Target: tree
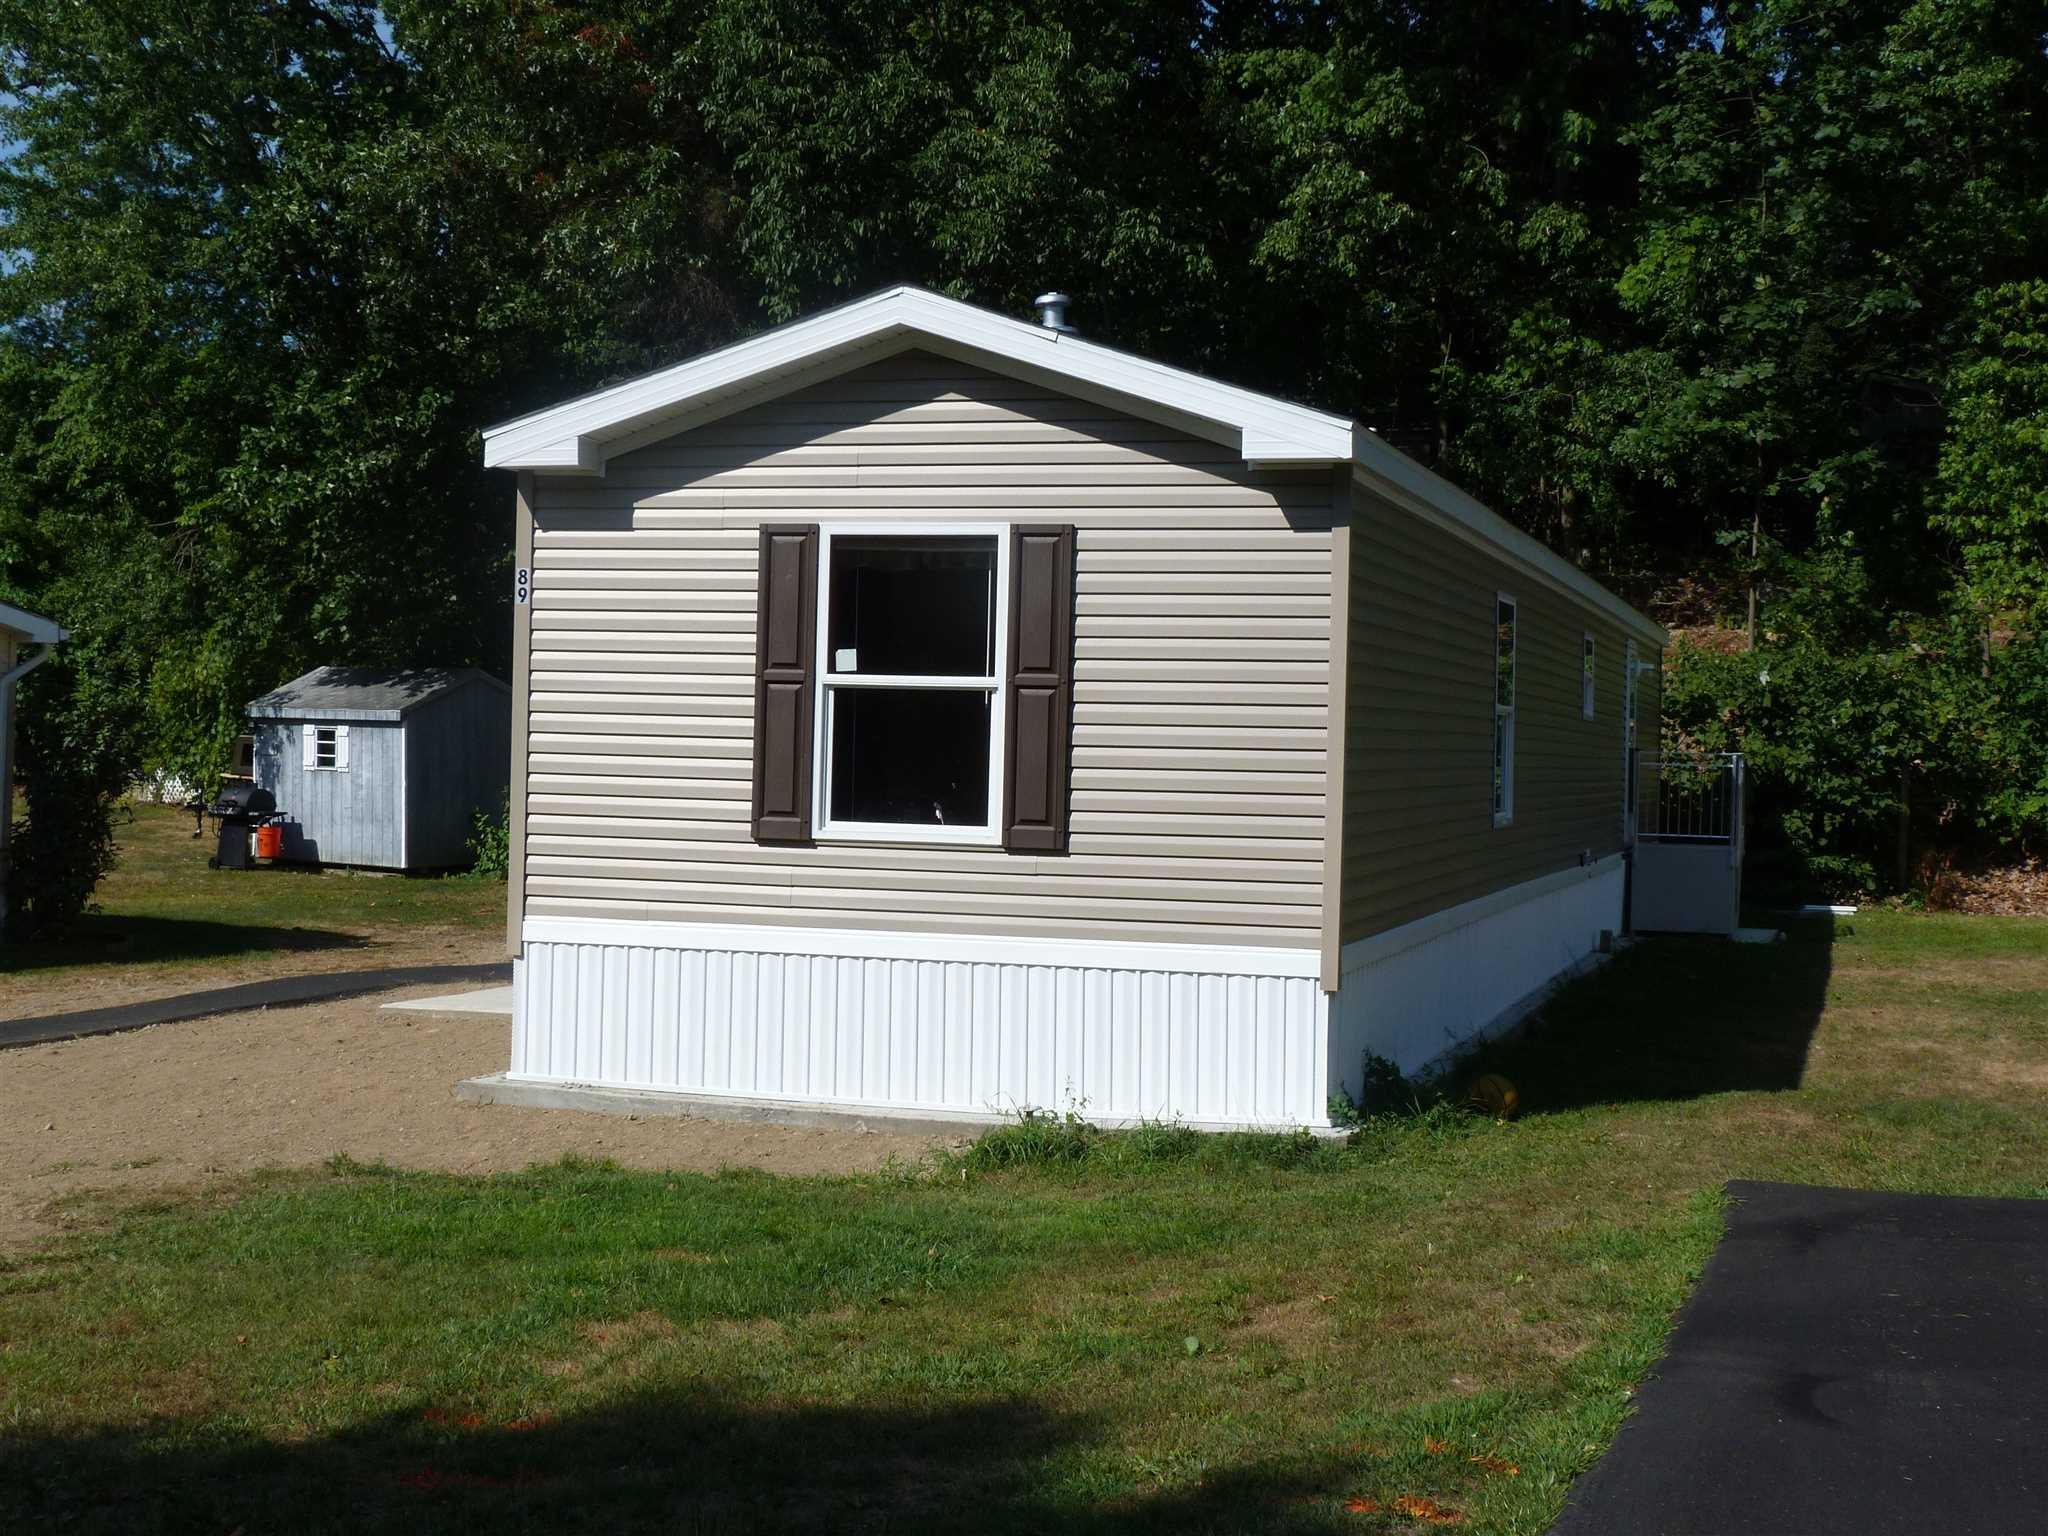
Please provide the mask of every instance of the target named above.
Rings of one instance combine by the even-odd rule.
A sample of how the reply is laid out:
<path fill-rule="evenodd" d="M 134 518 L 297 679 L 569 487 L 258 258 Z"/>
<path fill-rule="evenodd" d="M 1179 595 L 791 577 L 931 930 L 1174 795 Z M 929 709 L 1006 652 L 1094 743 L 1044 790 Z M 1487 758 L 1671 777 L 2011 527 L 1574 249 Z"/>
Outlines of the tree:
<path fill-rule="evenodd" d="M 1948 393 L 1948 427 L 1939 459 L 1940 510 L 1934 525 L 1957 540 L 1963 563 L 1962 598 L 1987 632 L 2001 621 L 2039 631 L 2048 620 L 2048 282 L 2036 280 L 1984 290 L 1973 301 L 1974 345 L 1951 372 Z"/>

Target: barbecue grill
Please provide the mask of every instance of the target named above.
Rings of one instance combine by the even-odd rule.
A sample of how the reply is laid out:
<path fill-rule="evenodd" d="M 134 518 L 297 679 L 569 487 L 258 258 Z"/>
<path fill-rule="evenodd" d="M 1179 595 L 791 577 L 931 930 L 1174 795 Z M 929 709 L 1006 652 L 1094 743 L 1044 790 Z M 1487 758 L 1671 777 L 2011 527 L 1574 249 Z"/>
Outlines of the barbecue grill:
<path fill-rule="evenodd" d="M 253 830 L 275 819 L 277 802 L 270 791 L 251 781 L 230 781 L 224 785 L 216 799 L 204 808 L 204 813 L 216 819 L 218 826 L 217 852 L 209 861 L 209 867 L 244 869 L 253 867 L 251 840 Z"/>

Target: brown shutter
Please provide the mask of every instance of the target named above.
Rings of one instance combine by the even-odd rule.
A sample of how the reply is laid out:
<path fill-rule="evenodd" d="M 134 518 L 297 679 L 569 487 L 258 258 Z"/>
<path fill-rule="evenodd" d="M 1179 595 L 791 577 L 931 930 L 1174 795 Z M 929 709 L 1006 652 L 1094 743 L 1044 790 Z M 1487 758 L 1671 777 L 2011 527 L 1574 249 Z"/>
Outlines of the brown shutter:
<path fill-rule="evenodd" d="M 1076 536 L 1072 526 L 1019 526 L 1012 531 L 1009 614 L 1011 634 L 1005 739 L 1004 847 L 1013 851 L 1065 851 L 1067 843 L 1073 640 L 1073 604 Z"/>
<path fill-rule="evenodd" d="M 752 799 L 753 830 L 756 840 L 777 842 L 808 841 L 811 836 L 811 772 L 813 736 L 812 672 L 815 664 L 818 527 L 764 526 L 760 533 Z"/>

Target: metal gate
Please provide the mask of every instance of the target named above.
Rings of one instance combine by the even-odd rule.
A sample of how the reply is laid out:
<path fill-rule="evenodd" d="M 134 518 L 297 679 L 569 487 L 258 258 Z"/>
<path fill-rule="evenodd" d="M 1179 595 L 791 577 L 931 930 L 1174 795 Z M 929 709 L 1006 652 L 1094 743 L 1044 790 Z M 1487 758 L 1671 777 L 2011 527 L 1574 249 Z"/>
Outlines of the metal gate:
<path fill-rule="evenodd" d="M 1738 927 L 1743 843 L 1744 760 L 1741 753 L 1639 756 L 1633 777 L 1633 839 L 1629 927 L 1634 931 L 1730 934 Z"/>

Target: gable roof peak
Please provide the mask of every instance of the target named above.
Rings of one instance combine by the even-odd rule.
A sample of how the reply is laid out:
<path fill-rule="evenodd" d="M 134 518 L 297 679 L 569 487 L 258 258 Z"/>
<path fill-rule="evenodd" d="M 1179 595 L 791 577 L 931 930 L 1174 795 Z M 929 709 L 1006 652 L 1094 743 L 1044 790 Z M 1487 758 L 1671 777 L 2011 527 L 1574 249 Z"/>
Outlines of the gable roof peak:
<path fill-rule="evenodd" d="M 1342 417 L 1220 382 L 1032 321 L 1016 318 L 915 286 L 897 285 L 665 368 L 488 428 L 484 434 L 486 466 L 601 477 L 613 452 L 667 426 L 676 432 L 911 344 L 1172 424 L 1237 448 L 1248 461 L 1328 465 L 1351 460 L 1354 425 Z"/>

